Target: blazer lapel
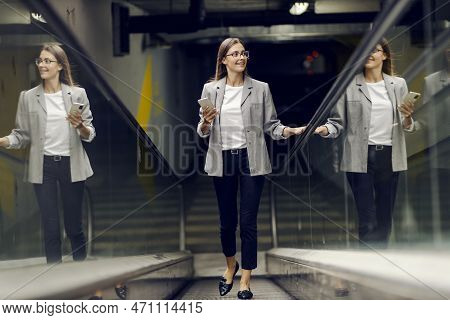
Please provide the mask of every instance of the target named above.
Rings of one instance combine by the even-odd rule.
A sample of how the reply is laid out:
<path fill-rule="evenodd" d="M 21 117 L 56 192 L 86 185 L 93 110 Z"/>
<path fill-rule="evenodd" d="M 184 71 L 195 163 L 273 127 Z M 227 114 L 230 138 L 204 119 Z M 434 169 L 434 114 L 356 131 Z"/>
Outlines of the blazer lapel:
<path fill-rule="evenodd" d="M 218 111 L 220 115 L 220 113 L 221 107 L 223 102 L 225 89 L 226 79 L 226 77 L 223 78 L 217 81 L 216 88 L 215 109 L 216 108 Z"/>
<path fill-rule="evenodd" d="M 72 105 L 71 89 L 70 86 L 69 86 L 65 84 L 61 84 L 63 98 L 65 106 L 65 108 L 68 114 L 70 111 L 70 109 Z"/>
<path fill-rule="evenodd" d="M 48 113 L 47 112 L 45 101 L 45 98 L 43 86 L 44 85 L 40 84 L 37 89 L 36 93 L 36 97 L 39 104 L 39 105 L 43 108 L 44 112 Z"/>
<path fill-rule="evenodd" d="M 249 76 L 245 76 L 244 80 L 242 96 L 241 105 L 241 109 L 244 109 L 244 105 L 248 105 L 248 104 L 250 100 L 249 96 L 251 95 L 253 86 L 251 78 Z"/>
<path fill-rule="evenodd" d="M 371 102 L 370 96 L 368 90 L 364 77 L 364 75 L 363 73 L 359 73 L 356 77 L 356 86 L 358 87 L 359 91 L 361 91 L 367 99 Z"/>
<path fill-rule="evenodd" d="M 397 100 L 395 89 L 394 81 L 392 77 L 388 75 L 383 73 L 383 76 L 388 95 L 393 106 L 394 106 L 395 109 L 399 103 L 400 104 Z"/>

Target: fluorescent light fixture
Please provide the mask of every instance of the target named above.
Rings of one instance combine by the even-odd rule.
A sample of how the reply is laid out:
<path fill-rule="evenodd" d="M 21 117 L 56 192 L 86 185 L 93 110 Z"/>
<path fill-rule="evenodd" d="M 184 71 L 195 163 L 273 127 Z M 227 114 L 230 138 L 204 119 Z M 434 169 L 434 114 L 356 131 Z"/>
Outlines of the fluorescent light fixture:
<path fill-rule="evenodd" d="M 300 15 L 304 13 L 308 9 L 309 5 L 309 3 L 307 2 L 295 2 L 290 9 L 289 12 L 292 15 Z"/>
<path fill-rule="evenodd" d="M 46 21 L 41 14 L 33 12 L 31 12 L 31 16 L 33 19 L 42 23 L 46 23 Z"/>
<path fill-rule="evenodd" d="M 344 13 L 367 12 L 376 12 L 380 11 L 380 0 L 318 0 L 315 2 L 314 9 L 316 14 L 333 14 Z"/>

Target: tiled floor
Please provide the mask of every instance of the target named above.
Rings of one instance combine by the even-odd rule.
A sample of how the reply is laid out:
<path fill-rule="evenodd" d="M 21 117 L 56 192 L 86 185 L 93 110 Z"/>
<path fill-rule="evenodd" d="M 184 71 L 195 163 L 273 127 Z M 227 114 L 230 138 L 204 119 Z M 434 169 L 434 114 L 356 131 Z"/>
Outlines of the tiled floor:
<path fill-rule="evenodd" d="M 234 283 L 234 287 L 226 296 L 221 297 L 218 292 L 218 283 L 217 279 L 204 279 L 195 281 L 174 299 L 185 300 L 233 300 L 237 299 L 237 293 L 239 289 L 239 277 L 236 277 Z M 257 276 L 251 280 L 251 289 L 254 295 L 253 299 L 258 300 L 291 300 L 293 298 L 277 285 L 269 279 Z"/>
<path fill-rule="evenodd" d="M 232 300 L 237 299 L 237 293 L 239 289 L 240 271 L 234 281 L 234 286 L 230 293 L 223 297 L 218 294 L 218 278 L 222 276 L 225 269 L 225 259 L 222 253 L 206 253 L 204 254 L 195 254 L 194 257 L 195 280 L 176 297 L 176 299 L 185 300 L 208 300 L 215 299 Z M 267 277 L 265 257 L 265 252 L 258 252 L 258 268 L 252 272 L 251 289 L 254 295 L 254 299 L 267 300 L 289 300 L 293 298 Z M 241 263 L 239 251 L 236 256 L 237 261 Z"/>

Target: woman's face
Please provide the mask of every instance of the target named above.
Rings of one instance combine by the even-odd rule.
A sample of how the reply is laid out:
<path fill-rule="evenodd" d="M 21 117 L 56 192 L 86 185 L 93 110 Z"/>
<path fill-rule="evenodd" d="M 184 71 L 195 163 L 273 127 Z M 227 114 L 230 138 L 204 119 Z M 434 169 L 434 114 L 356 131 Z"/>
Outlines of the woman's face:
<path fill-rule="evenodd" d="M 365 68 L 368 69 L 375 69 L 381 67 L 382 67 L 383 61 L 387 58 L 380 44 L 378 44 L 371 53 L 367 60 L 365 64 Z"/>
<path fill-rule="evenodd" d="M 222 61 L 223 64 L 226 65 L 228 71 L 236 72 L 239 73 L 243 73 L 246 68 L 248 59 L 244 54 L 245 49 L 243 45 L 240 43 L 236 43 L 238 44 L 233 45 L 228 51 Z M 235 58 L 233 54 L 237 56 Z"/>
<path fill-rule="evenodd" d="M 57 61 L 57 60 L 54 55 L 47 51 L 43 50 L 40 54 L 38 63 L 37 64 L 41 79 L 46 80 L 57 78 L 59 79 L 59 73 L 62 69 L 62 67 Z"/>

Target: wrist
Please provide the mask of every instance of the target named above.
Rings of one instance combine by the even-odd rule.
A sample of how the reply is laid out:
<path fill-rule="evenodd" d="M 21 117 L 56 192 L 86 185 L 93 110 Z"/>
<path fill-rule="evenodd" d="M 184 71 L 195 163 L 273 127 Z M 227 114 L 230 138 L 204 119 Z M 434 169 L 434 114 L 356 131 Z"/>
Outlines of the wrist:
<path fill-rule="evenodd" d="M 9 139 L 6 137 L 2 137 L 4 138 L 0 138 L 0 145 L 1 147 L 5 147 L 5 148 L 9 146 L 10 142 L 9 144 Z"/>
<path fill-rule="evenodd" d="M 410 116 L 405 116 L 403 120 L 403 123 L 408 125 L 412 123 L 412 117 Z"/>
<path fill-rule="evenodd" d="M 203 133 L 207 133 L 209 131 L 211 124 L 205 120 L 204 120 L 201 126 L 201 130 Z"/>
<path fill-rule="evenodd" d="M 288 137 L 291 135 L 290 127 L 284 127 L 283 130 L 282 135 L 287 138 Z"/>

